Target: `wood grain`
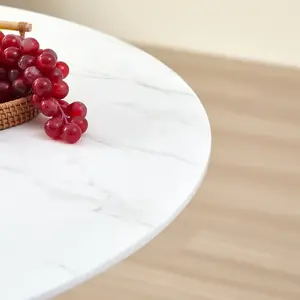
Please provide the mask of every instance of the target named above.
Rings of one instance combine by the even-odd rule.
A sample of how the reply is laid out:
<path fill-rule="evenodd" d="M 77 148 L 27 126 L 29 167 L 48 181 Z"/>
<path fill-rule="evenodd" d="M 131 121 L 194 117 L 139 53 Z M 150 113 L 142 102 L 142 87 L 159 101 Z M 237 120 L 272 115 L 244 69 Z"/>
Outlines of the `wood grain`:
<path fill-rule="evenodd" d="M 300 300 L 300 294 L 300 83 L 300 71 L 206 56 L 188 54 L 147 47 L 148 51 L 173 68 L 195 89 L 207 110 L 212 125 L 213 143 L 211 163 L 205 180 L 194 200 L 170 227 L 148 246 L 124 262 L 95 279 L 60 296 L 56 300 L 153 300 Z"/>

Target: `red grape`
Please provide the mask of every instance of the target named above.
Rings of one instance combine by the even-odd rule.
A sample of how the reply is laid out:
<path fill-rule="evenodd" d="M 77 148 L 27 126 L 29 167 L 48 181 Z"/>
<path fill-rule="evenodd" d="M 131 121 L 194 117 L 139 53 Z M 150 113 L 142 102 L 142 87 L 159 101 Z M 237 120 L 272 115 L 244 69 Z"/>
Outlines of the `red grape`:
<path fill-rule="evenodd" d="M 15 97 L 23 97 L 27 96 L 29 91 L 29 87 L 24 79 L 25 78 L 17 78 L 12 84 L 12 92 Z"/>
<path fill-rule="evenodd" d="M 62 139 L 67 143 L 73 144 L 79 141 L 81 137 L 82 133 L 80 128 L 77 124 L 73 123 L 68 123 L 63 126 L 62 135 Z"/>
<path fill-rule="evenodd" d="M 51 95 L 52 88 L 52 84 L 50 80 L 48 78 L 44 77 L 39 77 L 41 78 L 37 78 L 32 84 L 32 88 L 34 93 L 40 97 L 46 97 Z"/>
<path fill-rule="evenodd" d="M 85 105 L 81 102 L 74 102 L 70 104 L 68 108 L 68 112 L 71 117 L 77 117 L 75 116 L 85 117 L 87 113 L 87 109 Z"/>
<path fill-rule="evenodd" d="M 45 49 L 41 51 L 45 53 L 47 52 L 53 54 L 56 60 L 57 60 L 58 57 L 55 51 L 51 49 Z"/>
<path fill-rule="evenodd" d="M 60 61 L 56 63 L 56 67 L 60 69 L 62 71 L 63 77 L 64 78 L 66 78 L 68 76 L 69 72 L 69 66 L 64 62 Z"/>
<path fill-rule="evenodd" d="M 39 108 L 40 106 L 40 104 L 42 100 L 43 99 L 35 94 L 33 94 L 31 98 L 31 103 L 34 107 Z"/>
<path fill-rule="evenodd" d="M 36 58 L 34 56 L 28 55 L 24 55 L 19 59 L 18 64 L 19 69 L 23 71 L 27 68 L 31 66 L 34 66 L 36 62 Z"/>
<path fill-rule="evenodd" d="M 66 107 L 70 104 L 65 100 L 59 99 L 58 102 L 60 105 L 60 106 L 65 107 Z"/>
<path fill-rule="evenodd" d="M 8 101 L 12 95 L 12 89 L 11 84 L 7 81 L 0 81 L 0 103 L 3 102 Z"/>
<path fill-rule="evenodd" d="M 41 77 L 43 76 L 41 72 L 34 66 L 33 66 L 26 68 L 23 74 L 25 79 L 26 79 L 28 83 L 32 84 L 36 79 Z"/>
<path fill-rule="evenodd" d="M 37 68 L 43 72 L 47 72 L 51 70 L 55 67 L 56 63 L 56 59 L 54 55 L 52 53 L 46 52 L 43 51 L 41 55 L 38 56 L 36 64 Z"/>
<path fill-rule="evenodd" d="M 12 69 L 10 70 L 9 70 L 7 75 L 9 80 L 12 83 L 13 82 L 21 76 L 21 72 L 17 69 Z"/>
<path fill-rule="evenodd" d="M 80 128 L 81 129 L 82 133 L 86 132 L 86 131 L 88 127 L 88 120 L 87 122 L 86 118 L 79 116 L 77 116 L 71 119 L 71 123 L 73 123 L 77 124 Z"/>
<path fill-rule="evenodd" d="M 36 55 L 38 53 L 39 47 L 39 43 L 36 39 L 32 38 L 26 38 L 21 41 L 21 45 L 20 47 L 22 54 L 27 54 Z"/>
<path fill-rule="evenodd" d="M 7 70 L 5 69 L 6 68 L 0 67 L 0 81 L 7 79 Z"/>
<path fill-rule="evenodd" d="M 60 82 L 55 82 L 53 83 L 52 96 L 57 99 L 61 99 L 65 98 L 68 94 L 69 92 L 69 88 L 66 82 L 62 81 L 58 81 Z"/>
<path fill-rule="evenodd" d="M 4 49 L 10 47 L 15 47 L 20 48 L 21 39 L 20 36 L 19 36 L 12 34 L 7 34 L 7 35 L 3 37 L 2 42 L 2 48 Z"/>
<path fill-rule="evenodd" d="M 0 46 L 2 43 L 2 41 L 5 35 L 4 34 L 1 30 L 0 33 Z"/>
<path fill-rule="evenodd" d="M 42 100 L 40 104 L 40 109 L 41 113 L 45 115 L 46 116 L 51 117 L 57 114 L 57 113 L 59 109 L 58 104 L 56 100 L 52 98 L 47 98 L 43 100 Z"/>
<path fill-rule="evenodd" d="M 2 61 L 6 64 L 10 66 L 12 66 L 16 65 L 18 60 L 20 57 L 20 52 L 19 48 L 15 47 L 11 46 L 13 47 L 7 47 L 2 53 Z"/>
<path fill-rule="evenodd" d="M 53 69 L 48 73 L 47 72 L 47 76 L 51 81 L 52 82 L 57 82 L 62 80 L 63 79 L 63 75 L 61 70 L 58 68 L 56 67 Z"/>
<path fill-rule="evenodd" d="M 45 132 L 50 138 L 54 139 L 58 139 L 60 138 L 62 134 L 62 130 L 64 125 L 64 123 L 61 117 L 52 117 L 52 118 L 46 121 L 44 127 Z"/>

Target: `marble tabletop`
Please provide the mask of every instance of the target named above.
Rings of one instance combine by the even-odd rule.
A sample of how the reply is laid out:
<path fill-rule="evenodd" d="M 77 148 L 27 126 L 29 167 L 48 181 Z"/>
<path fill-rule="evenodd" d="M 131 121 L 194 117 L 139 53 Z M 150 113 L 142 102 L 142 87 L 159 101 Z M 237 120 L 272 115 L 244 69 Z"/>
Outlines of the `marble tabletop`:
<path fill-rule="evenodd" d="M 0 6 L 0 20 L 29 21 L 33 24 L 32 36 L 36 37 L 44 48 L 52 48 L 57 51 L 59 58 L 69 63 L 71 71 L 68 81 L 70 88 L 69 101 L 82 101 L 88 105 L 89 130 L 79 144 L 69 145 L 54 142 L 45 137 L 38 119 L 21 126 L 0 132 L 0 169 L 1 183 L 0 196 L 0 299 L 11 300 L 26 300 L 50 298 L 104 271 L 109 267 L 121 261 L 150 241 L 172 221 L 189 202 L 203 180 L 209 160 L 211 145 L 211 134 L 208 118 L 200 101 L 188 85 L 171 70 L 149 55 L 110 36 L 70 22 L 39 14 Z"/>

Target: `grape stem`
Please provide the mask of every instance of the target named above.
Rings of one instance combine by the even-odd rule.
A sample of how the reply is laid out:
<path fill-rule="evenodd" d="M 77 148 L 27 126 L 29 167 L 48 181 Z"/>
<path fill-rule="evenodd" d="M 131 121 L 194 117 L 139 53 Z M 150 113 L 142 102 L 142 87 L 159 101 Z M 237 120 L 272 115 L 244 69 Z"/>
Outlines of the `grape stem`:
<path fill-rule="evenodd" d="M 63 110 L 61 106 L 57 100 L 56 101 L 58 105 L 58 107 L 61 113 L 61 115 L 66 124 L 70 123 L 69 122 L 67 116 Z"/>

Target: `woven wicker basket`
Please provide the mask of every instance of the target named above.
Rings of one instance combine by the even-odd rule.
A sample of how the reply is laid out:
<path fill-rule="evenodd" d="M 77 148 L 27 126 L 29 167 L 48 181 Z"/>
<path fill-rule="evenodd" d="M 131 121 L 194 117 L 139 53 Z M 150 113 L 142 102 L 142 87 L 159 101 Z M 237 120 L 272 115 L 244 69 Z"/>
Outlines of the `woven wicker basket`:
<path fill-rule="evenodd" d="M 0 130 L 6 129 L 14 126 L 22 124 L 31 120 L 36 117 L 39 113 L 39 110 L 32 106 L 33 105 L 29 102 L 30 98 L 26 97 L 27 98 L 22 98 L 14 100 L 4 103 L 0 104 Z"/>
<path fill-rule="evenodd" d="M 0 103 L 0 130 L 6 129 L 14 126 L 22 124 L 31 120 L 36 117 L 39 113 L 38 109 L 34 108 L 30 102 L 30 97 L 26 97 L 3 103 Z M 29 32 L 32 28 L 31 24 L 24 22 L 12 22 L 0 21 L 0 29 L 8 30 L 19 31 L 20 35 L 23 36 L 25 35 L 25 32 Z"/>

